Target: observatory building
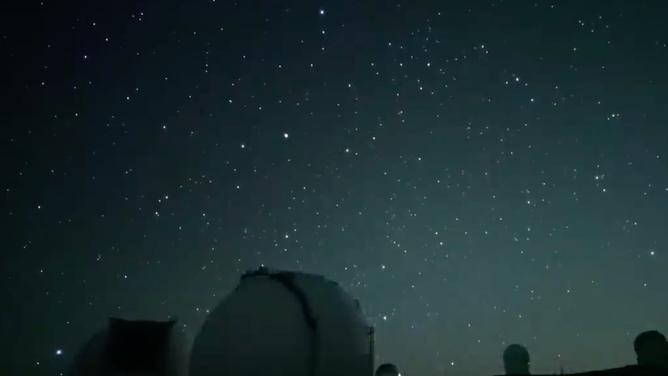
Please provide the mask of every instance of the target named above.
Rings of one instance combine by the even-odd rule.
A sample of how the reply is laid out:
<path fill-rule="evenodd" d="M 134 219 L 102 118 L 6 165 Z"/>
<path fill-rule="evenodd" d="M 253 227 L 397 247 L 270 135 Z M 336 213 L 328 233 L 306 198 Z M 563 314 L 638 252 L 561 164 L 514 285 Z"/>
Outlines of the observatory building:
<path fill-rule="evenodd" d="M 365 376 L 373 374 L 373 332 L 369 327 L 363 315 L 358 302 L 348 294 L 336 283 L 317 275 L 295 272 L 272 271 L 263 268 L 243 275 L 236 289 L 211 312 L 194 341 L 190 359 L 190 376 L 284 376 Z"/>
<path fill-rule="evenodd" d="M 176 320 L 165 322 L 140 320 L 132 321 L 116 318 L 111 318 L 107 327 L 95 334 L 83 346 L 75 356 L 71 369 L 67 376 L 118 376 L 125 375 L 186 376 L 188 368 L 188 342 L 183 332 L 175 329 Z"/>
<path fill-rule="evenodd" d="M 108 326 L 94 335 L 76 355 L 68 376 L 335 376 L 369 376 L 373 374 L 374 332 L 368 325 L 357 301 L 348 294 L 336 283 L 317 275 L 296 272 L 274 271 L 263 268 L 243 274 L 237 287 L 210 312 L 191 346 L 183 332 L 175 328 L 176 321 L 132 321 L 111 317 Z"/>

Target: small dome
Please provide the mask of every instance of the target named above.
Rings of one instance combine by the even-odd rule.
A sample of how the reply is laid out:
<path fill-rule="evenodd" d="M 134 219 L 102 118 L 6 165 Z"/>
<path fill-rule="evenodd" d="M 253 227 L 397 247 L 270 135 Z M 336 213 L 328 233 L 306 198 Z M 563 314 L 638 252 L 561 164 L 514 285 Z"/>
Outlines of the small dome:
<path fill-rule="evenodd" d="M 190 376 L 259 376 L 287 375 L 296 376 L 352 376 L 373 374 L 369 343 L 369 328 L 356 300 L 349 295 L 337 284 L 317 275 L 293 272 L 273 272 L 263 269 L 244 275 L 236 289 L 215 308 L 207 318 L 194 342 L 190 360 Z"/>
<path fill-rule="evenodd" d="M 524 346 L 517 344 L 510 344 L 504 351 L 503 355 L 504 359 L 509 360 L 516 360 L 520 361 L 529 362 L 529 355 L 528 351 Z"/>
<path fill-rule="evenodd" d="M 176 321 L 163 322 L 142 320 L 133 321 L 114 318 L 110 318 L 108 327 L 101 330 L 91 337 L 76 354 L 68 376 L 117 376 L 130 375 L 187 376 L 188 351 L 187 340 L 184 334 L 174 328 Z"/>

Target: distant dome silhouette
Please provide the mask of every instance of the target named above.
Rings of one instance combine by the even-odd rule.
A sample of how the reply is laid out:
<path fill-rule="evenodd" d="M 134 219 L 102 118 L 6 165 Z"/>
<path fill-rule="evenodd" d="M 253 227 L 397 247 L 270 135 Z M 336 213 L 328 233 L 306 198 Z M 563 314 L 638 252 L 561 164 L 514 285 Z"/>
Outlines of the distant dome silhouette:
<path fill-rule="evenodd" d="M 109 318 L 109 325 L 96 333 L 88 340 L 76 354 L 68 376 L 187 376 L 189 348 L 187 339 L 184 333 L 176 328 L 176 320 L 166 322 L 142 320 L 133 321 L 116 318 Z"/>
<path fill-rule="evenodd" d="M 504 366 L 506 374 L 519 375 L 528 375 L 530 372 L 530 358 L 528 350 L 524 346 L 517 344 L 511 344 L 504 350 L 503 357 Z"/>
<path fill-rule="evenodd" d="M 517 360 L 528 363 L 530 359 L 528 351 L 525 347 L 519 344 L 512 344 L 507 346 L 503 354 L 504 359 Z"/>
<path fill-rule="evenodd" d="M 369 328 L 358 303 L 337 284 L 317 275 L 295 272 L 270 271 L 264 268 L 244 275 L 236 289 L 211 312 L 194 341 L 190 361 L 190 376 L 283 376 L 357 376 L 374 374 L 369 348 Z"/>

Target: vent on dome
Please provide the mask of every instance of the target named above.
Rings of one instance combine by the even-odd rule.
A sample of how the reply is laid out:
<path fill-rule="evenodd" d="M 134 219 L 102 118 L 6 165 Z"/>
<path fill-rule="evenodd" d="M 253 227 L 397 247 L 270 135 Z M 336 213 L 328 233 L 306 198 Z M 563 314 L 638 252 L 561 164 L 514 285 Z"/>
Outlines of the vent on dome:
<path fill-rule="evenodd" d="M 133 372 L 142 372 L 160 369 L 166 360 L 171 331 L 177 321 L 160 322 L 150 321 L 131 321 L 115 318 L 109 318 L 109 334 L 106 347 L 106 356 L 109 367 L 118 371 Z"/>

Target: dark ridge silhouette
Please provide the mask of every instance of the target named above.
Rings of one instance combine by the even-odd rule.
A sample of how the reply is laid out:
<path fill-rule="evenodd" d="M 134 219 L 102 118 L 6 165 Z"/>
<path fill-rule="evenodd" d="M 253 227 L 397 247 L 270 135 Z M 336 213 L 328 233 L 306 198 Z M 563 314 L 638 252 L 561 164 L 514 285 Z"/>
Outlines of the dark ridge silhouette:
<path fill-rule="evenodd" d="M 668 372 L 660 367 L 650 367 L 634 365 L 622 367 L 602 370 L 598 370 L 576 373 L 569 373 L 568 376 L 668 376 Z M 555 376 L 552 374 L 535 374 L 532 376 Z M 498 376 L 505 376 L 503 375 L 495 375 Z"/>

